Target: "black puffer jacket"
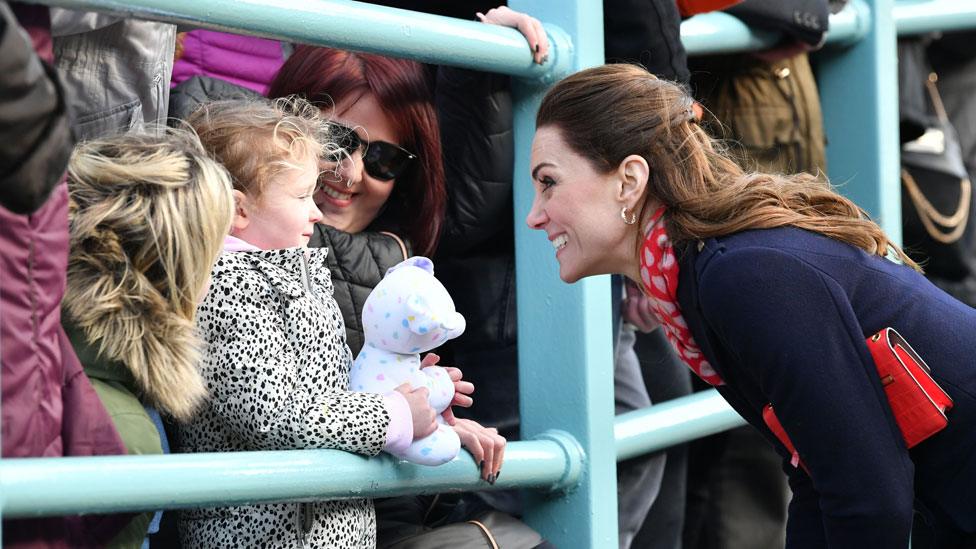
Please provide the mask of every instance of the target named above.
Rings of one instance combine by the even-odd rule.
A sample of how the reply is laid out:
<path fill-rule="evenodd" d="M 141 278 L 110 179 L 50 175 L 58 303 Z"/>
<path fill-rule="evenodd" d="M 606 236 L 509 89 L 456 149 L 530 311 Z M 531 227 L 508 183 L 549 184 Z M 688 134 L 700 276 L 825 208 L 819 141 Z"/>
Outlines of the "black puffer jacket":
<path fill-rule="evenodd" d="M 404 259 L 404 251 L 410 256 L 410 249 L 401 247 L 401 241 L 391 233 L 367 231 L 354 234 L 347 233 L 323 224 L 317 224 L 308 246 L 329 248 L 326 264 L 331 272 L 335 298 L 341 310 L 345 324 L 348 344 L 354 356 L 358 355 L 364 343 L 364 334 L 361 318 L 361 312 L 368 295 L 384 276 L 386 270 Z"/>
<path fill-rule="evenodd" d="M 513 164 L 512 106 L 508 77 L 451 68 L 442 68 L 438 71 L 435 98 L 442 138 L 448 194 L 448 204 L 445 227 L 435 260 L 435 273 L 450 292 L 458 310 L 466 317 L 467 327 L 464 334 L 439 351 L 447 361 L 463 369 L 465 378 L 476 384 L 478 395 L 472 408 L 455 410 L 459 416 L 472 418 L 486 425 L 498 427 L 505 437 L 518 438 L 518 399 L 512 182 Z"/>

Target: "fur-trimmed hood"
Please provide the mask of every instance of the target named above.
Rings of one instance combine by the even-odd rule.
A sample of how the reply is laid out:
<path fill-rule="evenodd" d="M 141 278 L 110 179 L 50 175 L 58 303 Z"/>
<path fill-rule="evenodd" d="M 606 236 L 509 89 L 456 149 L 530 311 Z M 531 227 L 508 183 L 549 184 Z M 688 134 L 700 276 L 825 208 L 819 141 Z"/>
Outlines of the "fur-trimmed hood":
<path fill-rule="evenodd" d="M 92 350 L 78 353 L 87 367 L 96 366 L 102 369 L 125 369 L 125 374 L 116 379 L 131 378 L 134 391 L 142 402 L 180 421 L 189 420 L 208 396 L 198 368 L 201 344 L 193 322 L 177 314 L 143 276 L 132 272 L 131 268 L 124 273 L 112 272 L 108 269 L 94 267 L 93 262 L 80 260 L 73 255 L 69 259 L 66 294 L 62 303 L 65 324 L 75 333 L 73 344 L 78 345 L 79 335 Z M 99 364 L 91 364 L 93 357 Z"/>

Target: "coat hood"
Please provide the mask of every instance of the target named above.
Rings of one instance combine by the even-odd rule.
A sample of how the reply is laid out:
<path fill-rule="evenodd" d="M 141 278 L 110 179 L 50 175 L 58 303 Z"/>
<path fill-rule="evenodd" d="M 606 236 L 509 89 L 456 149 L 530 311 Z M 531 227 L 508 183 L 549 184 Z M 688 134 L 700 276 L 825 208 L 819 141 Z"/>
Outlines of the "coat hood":
<path fill-rule="evenodd" d="M 100 359 L 116 363 L 130 374 L 143 402 L 180 421 L 189 420 L 205 399 L 208 393 L 198 370 L 201 346 L 193 321 L 178 314 L 164 297 L 143 274 L 138 272 L 129 263 L 106 265 L 104 255 L 94 255 L 73 249 L 69 260 L 66 292 L 63 301 L 63 311 L 70 323 L 81 333 Z"/>

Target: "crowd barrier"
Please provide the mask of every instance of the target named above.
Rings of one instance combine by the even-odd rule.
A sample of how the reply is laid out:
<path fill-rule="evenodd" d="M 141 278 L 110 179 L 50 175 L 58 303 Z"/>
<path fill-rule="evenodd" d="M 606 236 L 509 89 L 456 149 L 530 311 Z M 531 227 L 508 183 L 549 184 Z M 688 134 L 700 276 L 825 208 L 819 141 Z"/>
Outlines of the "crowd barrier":
<path fill-rule="evenodd" d="M 553 47 L 546 65 L 535 65 L 520 35 L 512 29 L 341 0 L 36 0 L 46 5 L 105 12 L 258 35 L 288 41 L 334 46 L 512 75 L 515 104 L 515 209 L 522 442 L 509 443 L 503 475 L 493 487 L 479 481 L 473 461 L 467 454 L 437 469 L 396 462 L 386 456 L 370 459 L 332 450 L 148 456 L 0 460 L 0 512 L 3 518 L 240 504 L 275 501 L 508 488 L 528 488 L 526 519 L 558 547 L 616 547 L 615 462 L 736 426 L 743 422 L 713 390 L 614 417 L 612 375 L 610 289 L 608 277 L 594 277 L 569 286 L 559 281 L 550 243 L 522 223 L 532 201 L 528 162 L 534 115 L 544 90 L 561 77 L 603 61 L 602 4 L 599 0 L 511 0 L 508 5 L 542 19 Z M 953 0 L 854 0 L 832 17 L 826 48 L 815 56 L 825 121 L 831 179 L 897 237 L 900 233 L 895 35 L 976 27 L 976 3 Z M 752 30 L 728 15 L 713 12 L 684 21 L 681 36 L 690 55 L 759 49 L 777 41 L 777 36 Z"/>

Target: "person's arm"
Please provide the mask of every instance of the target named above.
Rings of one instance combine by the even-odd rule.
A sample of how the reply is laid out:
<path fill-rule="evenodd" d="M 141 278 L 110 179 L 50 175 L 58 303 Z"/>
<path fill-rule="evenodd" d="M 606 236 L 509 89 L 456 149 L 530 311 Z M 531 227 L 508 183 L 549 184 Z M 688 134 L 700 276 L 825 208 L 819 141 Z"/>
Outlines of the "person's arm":
<path fill-rule="evenodd" d="M 810 482 L 794 501 L 788 530 L 796 534 L 816 521 L 818 510 L 827 544 L 832 547 L 907 547 L 912 518 L 914 468 L 892 416 L 864 340 L 863 332 L 842 286 L 814 266 L 784 251 L 756 247 L 726 252 L 713 258 L 700 276 L 700 312 L 719 340 L 745 371 L 735 373 L 737 379 L 754 381 L 771 404 L 810 472 Z"/>
<path fill-rule="evenodd" d="M 0 150 L 0 205 L 19 215 L 33 213 L 45 202 L 55 186 L 61 181 L 74 141 L 70 133 L 62 88 L 53 69 L 43 64 L 34 51 L 31 40 L 19 25 L 6 2 L 0 2 L 0 143 L 4 143 Z"/>
<path fill-rule="evenodd" d="M 229 429 L 252 449 L 332 448 L 368 455 L 376 455 L 387 442 L 387 431 L 391 420 L 382 396 L 377 394 L 340 390 L 314 395 L 299 381 L 299 360 L 285 333 L 280 308 L 261 275 L 253 271 L 222 272 L 215 276 L 207 297 L 200 308 L 198 321 L 208 349 L 204 362 L 203 374 L 211 397 L 211 405 Z M 323 376 L 329 367 L 342 368 L 322 363 Z"/>

